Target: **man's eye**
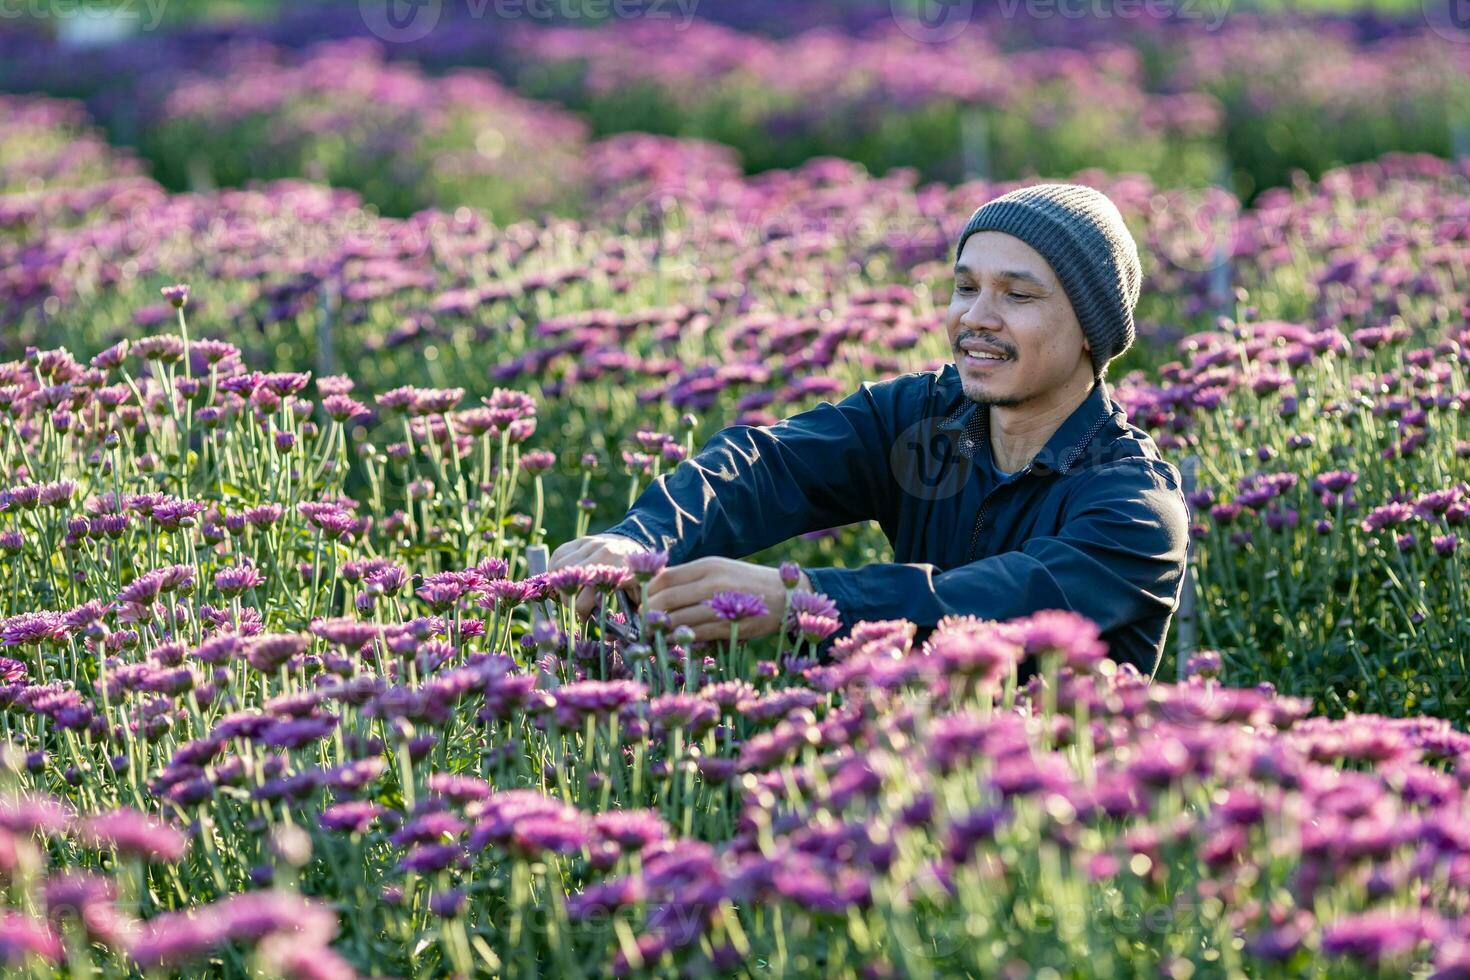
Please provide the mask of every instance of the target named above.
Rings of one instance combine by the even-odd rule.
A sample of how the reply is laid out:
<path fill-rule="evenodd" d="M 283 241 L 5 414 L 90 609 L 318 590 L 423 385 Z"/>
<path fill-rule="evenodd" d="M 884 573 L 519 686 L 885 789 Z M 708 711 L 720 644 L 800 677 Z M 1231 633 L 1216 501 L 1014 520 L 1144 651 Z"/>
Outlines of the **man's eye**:
<path fill-rule="evenodd" d="M 967 284 L 956 284 L 955 291 L 959 293 L 968 293 L 974 291 L 974 287 Z"/>
<path fill-rule="evenodd" d="M 1034 298 L 1029 294 L 1010 292 L 1008 295 L 1013 299 L 1019 301 L 1025 301 Z"/>

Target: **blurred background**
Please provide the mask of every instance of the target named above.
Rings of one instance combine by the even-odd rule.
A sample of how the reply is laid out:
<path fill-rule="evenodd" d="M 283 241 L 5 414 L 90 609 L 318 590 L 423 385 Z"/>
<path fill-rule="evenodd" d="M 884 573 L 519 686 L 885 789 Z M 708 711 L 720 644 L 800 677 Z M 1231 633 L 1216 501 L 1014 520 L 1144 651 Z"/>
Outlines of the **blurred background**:
<path fill-rule="evenodd" d="M 572 214 L 586 206 L 583 141 L 629 130 L 707 139 L 730 146 L 748 174 L 827 155 L 853 160 L 876 173 L 911 166 L 925 179 L 950 181 L 1069 174 L 1085 168 L 1146 174 L 1162 187 L 1221 185 L 1249 204 L 1263 189 L 1396 150 L 1459 157 L 1470 151 L 1470 17 L 1462 0 L 845 0 L 371 0 L 319 3 L 225 0 L 8 0 L 0 17 L 0 89 L 81 98 L 112 141 L 131 147 L 171 191 L 233 185 L 249 178 L 304 176 L 357 190 L 387 215 L 470 203 L 508 218 L 550 207 Z M 526 99 L 553 104 L 575 115 L 551 114 Z"/>

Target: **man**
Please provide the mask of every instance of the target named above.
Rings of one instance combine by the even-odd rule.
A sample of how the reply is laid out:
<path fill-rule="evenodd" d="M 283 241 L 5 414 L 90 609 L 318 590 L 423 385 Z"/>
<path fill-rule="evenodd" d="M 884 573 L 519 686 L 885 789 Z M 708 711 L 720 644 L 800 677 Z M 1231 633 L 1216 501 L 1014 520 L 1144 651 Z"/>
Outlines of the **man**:
<path fill-rule="evenodd" d="M 959 239 L 946 330 L 956 360 L 942 369 L 868 384 L 836 405 L 826 403 L 769 427 L 733 426 L 718 432 L 700 453 L 652 483 L 618 525 L 557 548 L 552 564 L 620 563 L 632 551 L 666 548 L 671 564 L 650 582 L 648 603 L 704 639 L 719 639 L 729 631 L 704 602 L 719 591 L 736 590 L 764 596 L 771 615 L 740 624 L 743 639 L 779 629 L 786 594 L 777 569 L 736 560 L 803 532 L 876 519 L 893 545 L 896 563 L 805 570 L 801 585 L 834 599 L 848 628 L 857 621 L 905 618 L 927 628 L 953 613 L 999 620 L 1050 608 L 1072 609 L 1098 623 L 1115 659 L 1155 672 L 1181 589 L 1186 560 L 1187 513 L 1177 470 L 1111 398 L 1103 378 L 1108 363 L 1131 345 L 1141 276 L 1136 246 L 1113 202 L 1097 191 L 1077 185 L 1044 184 L 1017 189 L 978 208 Z M 579 613 L 590 614 L 596 596 L 579 596 Z"/>

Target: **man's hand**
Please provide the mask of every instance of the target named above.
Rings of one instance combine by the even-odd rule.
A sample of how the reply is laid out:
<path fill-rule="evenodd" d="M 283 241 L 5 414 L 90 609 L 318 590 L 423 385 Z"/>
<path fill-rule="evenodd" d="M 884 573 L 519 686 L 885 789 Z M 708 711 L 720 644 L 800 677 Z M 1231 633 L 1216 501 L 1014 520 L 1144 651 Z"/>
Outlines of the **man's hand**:
<path fill-rule="evenodd" d="M 592 534 L 563 544 L 554 551 L 549 562 L 549 571 L 564 567 L 597 564 L 626 567 L 625 556 L 646 550 L 643 546 L 629 538 L 616 534 Z M 600 593 L 590 588 L 584 588 L 578 594 L 575 605 L 576 616 L 585 621 L 596 611 Z M 636 605 L 638 596 L 636 590 L 630 592 L 630 597 Z"/>
<path fill-rule="evenodd" d="M 743 639 L 751 639 L 774 634 L 785 619 L 786 593 L 778 569 L 754 563 L 719 557 L 708 557 L 665 569 L 648 582 L 648 609 L 666 611 L 673 627 L 687 625 L 694 630 L 696 641 L 713 641 L 729 638 L 730 623 L 717 617 L 706 601 L 721 591 L 739 591 L 759 596 L 765 600 L 768 611 L 766 616 L 740 621 L 739 636 Z M 797 588 L 810 590 L 810 583 L 803 571 Z"/>

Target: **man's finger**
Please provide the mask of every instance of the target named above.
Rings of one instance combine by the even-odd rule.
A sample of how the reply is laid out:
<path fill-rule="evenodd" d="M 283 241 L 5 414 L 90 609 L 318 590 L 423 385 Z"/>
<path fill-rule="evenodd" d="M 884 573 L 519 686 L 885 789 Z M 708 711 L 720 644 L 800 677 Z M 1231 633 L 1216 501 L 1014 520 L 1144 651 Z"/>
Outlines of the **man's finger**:
<path fill-rule="evenodd" d="M 586 538 L 582 538 L 562 544 L 553 552 L 548 566 L 551 571 L 566 566 L 580 564 L 587 554 L 596 547 L 596 543 Z"/>
<path fill-rule="evenodd" d="M 706 576 L 711 570 L 708 562 L 704 559 L 698 559 L 689 563 L 665 568 L 650 580 L 650 592 L 673 586 L 686 584 Z"/>
<path fill-rule="evenodd" d="M 575 605 L 575 610 L 577 618 L 584 621 L 590 618 L 597 609 L 599 594 L 593 587 L 584 587 L 579 591 Z"/>
<path fill-rule="evenodd" d="M 662 610 L 671 614 L 690 606 L 700 605 L 713 596 L 718 589 L 711 583 L 700 581 L 684 585 L 668 587 L 657 591 L 650 589 L 649 600 L 650 608 Z"/>
<path fill-rule="evenodd" d="M 692 605 L 670 614 L 671 627 L 686 626 L 697 629 L 702 626 L 711 623 L 720 624 L 726 622 L 719 619 L 708 606 Z M 728 627 L 726 627 L 720 636 L 728 636 Z"/>

